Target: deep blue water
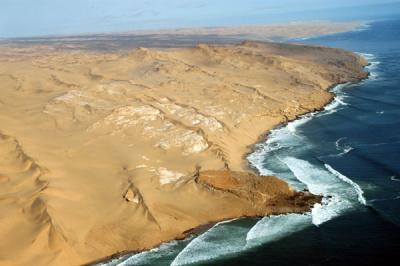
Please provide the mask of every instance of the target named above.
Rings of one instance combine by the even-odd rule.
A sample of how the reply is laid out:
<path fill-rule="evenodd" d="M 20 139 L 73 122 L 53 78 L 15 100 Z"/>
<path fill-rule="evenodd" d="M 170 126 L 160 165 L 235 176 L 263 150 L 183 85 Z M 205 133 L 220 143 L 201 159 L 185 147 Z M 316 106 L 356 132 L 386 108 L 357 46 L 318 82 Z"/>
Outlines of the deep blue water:
<path fill-rule="evenodd" d="M 244 219 L 218 225 L 201 235 L 187 240 L 168 243 L 156 250 L 132 256 L 126 256 L 107 265 L 180 265 L 188 263 L 192 265 L 379 265 L 399 265 L 400 239 L 400 21 L 385 21 L 373 23 L 365 30 L 327 36 L 301 41 L 310 44 L 318 44 L 342 48 L 364 54 L 372 64 L 367 68 L 371 73 L 370 78 L 357 84 L 336 87 L 337 98 L 322 112 L 306 116 L 272 132 L 265 143 L 259 144 L 256 152 L 249 156 L 249 161 L 263 174 L 277 174 L 298 189 L 308 188 L 312 192 L 328 196 L 324 205 L 316 206 L 311 213 L 304 215 L 288 215 L 268 217 L 261 219 Z"/>
<path fill-rule="evenodd" d="M 327 116 L 317 117 L 299 129 L 317 147 L 312 151 L 316 157 L 330 165 L 362 186 L 369 206 L 379 214 L 393 223 L 400 225 L 400 73 L 400 20 L 373 23 L 368 30 L 334 35 L 309 40 L 305 43 L 319 44 L 347 49 L 356 52 L 366 53 L 370 55 L 369 60 L 375 65 L 370 69 L 371 75 L 370 79 L 360 84 L 356 84 L 344 89 L 346 106 L 340 107 L 338 112 Z M 352 147 L 351 151 L 342 156 L 330 156 L 333 143 L 338 140 L 341 147 Z M 323 139 L 324 144 L 317 144 Z"/>

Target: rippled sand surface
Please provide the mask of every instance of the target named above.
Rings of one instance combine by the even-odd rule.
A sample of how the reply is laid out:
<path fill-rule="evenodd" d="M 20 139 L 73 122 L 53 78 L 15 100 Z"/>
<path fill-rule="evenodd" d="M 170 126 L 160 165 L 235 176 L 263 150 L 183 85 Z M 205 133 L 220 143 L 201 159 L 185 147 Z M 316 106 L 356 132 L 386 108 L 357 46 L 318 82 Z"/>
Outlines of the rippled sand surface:
<path fill-rule="evenodd" d="M 137 48 L 122 52 L 101 52 L 70 49 L 60 49 L 55 46 L 1 46 L 0 54 L 0 239 L 7 240 L 0 243 L 0 265 L 77 265 L 101 259 L 120 252 L 147 249 L 168 240 L 184 237 L 190 229 L 206 223 L 242 216 L 260 216 L 274 213 L 305 212 L 321 198 L 305 192 L 296 192 L 276 177 L 260 177 L 249 172 L 244 156 L 265 131 L 325 105 L 333 98 L 327 89 L 334 84 L 365 78 L 363 68 L 365 61 L 357 55 L 342 50 L 298 45 L 251 42 L 244 42 L 237 45 L 201 45 L 183 48 Z"/>

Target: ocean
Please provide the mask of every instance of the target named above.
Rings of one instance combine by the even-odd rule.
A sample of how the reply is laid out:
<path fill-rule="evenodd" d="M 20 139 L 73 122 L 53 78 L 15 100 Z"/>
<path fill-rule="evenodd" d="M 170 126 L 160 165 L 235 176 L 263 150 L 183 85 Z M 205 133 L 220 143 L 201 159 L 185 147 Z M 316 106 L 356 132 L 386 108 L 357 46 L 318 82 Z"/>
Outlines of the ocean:
<path fill-rule="evenodd" d="M 336 94 L 335 100 L 320 112 L 305 115 L 299 119 L 272 131 L 264 142 L 258 144 L 254 152 L 248 156 L 249 163 L 264 175 L 272 174 L 281 177 L 298 190 L 307 189 L 314 193 L 326 195 L 323 204 L 316 205 L 310 213 L 272 216 L 259 219 L 242 219 L 220 223 L 198 236 L 194 236 L 182 241 L 172 241 L 150 251 L 127 256 L 105 263 L 104 265 L 290 265 L 399 265 L 398 258 L 400 251 L 400 20 L 388 20 L 370 23 L 368 27 L 345 33 L 293 41 L 342 48 L 363 54 L 370 63 L 367 68 L 370 73 L 369 78 L 356 84 L 343 84 L 332 89 Z"/>

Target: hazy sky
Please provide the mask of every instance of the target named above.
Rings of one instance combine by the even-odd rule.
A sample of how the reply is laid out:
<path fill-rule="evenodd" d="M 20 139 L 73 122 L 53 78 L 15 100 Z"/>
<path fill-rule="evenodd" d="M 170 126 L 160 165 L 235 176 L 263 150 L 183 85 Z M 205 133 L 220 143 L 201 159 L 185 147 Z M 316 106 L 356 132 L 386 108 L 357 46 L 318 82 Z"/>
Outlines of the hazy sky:
<path fill-rule="evenodd" d="M 14 37 L 99 32 L 125 31 L 137 29 L 171 28 L 201 26 L 217 26 L 247 24 L 277 22 L 293 20 L 332 19 L 332 13 L 326 12 L 327 9 L 361 5 L 368 5 L 394 1 L 386 0 L 274 0 L 244 0 L 240 1 L 234 0 L 0 0 L 0 37 Z M 347 16 L 356 15 L 357 9 Z"/>

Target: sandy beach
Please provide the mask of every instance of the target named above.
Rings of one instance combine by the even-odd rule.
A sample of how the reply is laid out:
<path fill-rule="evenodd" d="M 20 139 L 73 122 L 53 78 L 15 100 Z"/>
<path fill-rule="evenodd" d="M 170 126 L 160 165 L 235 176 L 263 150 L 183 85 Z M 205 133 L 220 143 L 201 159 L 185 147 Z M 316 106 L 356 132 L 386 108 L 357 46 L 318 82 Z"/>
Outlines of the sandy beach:
<path fill-rule="evenodd" d="M 144 250 L 172 239 L 181 239 L 192 229 L 211 222 L 234 218 L 307 211 L 322 198 L 318 195 L 295 191 L 277 177 L 257 176 L 248 166 L 244 157 L 258 140 L 269 130 L 298 116 L 319 109 L 331 101 L 333 95 L 327 90 L 335 84 L 360 80 L 368 75 L 363 69 L 367 62 L 358 55 L 342 50 L 323 47 L 248 41 L 239 44 L 223 45 L 200 44 L 194 47 L 164 48 L 137 48 L 112 52 L 63 49 L 48 45 L 25 46 L 2 45 L 0 52 L 0 238 L 8 240 L 0 242 L 0 265 L 78 265 L 100 260 L 121 252 Z"/>

